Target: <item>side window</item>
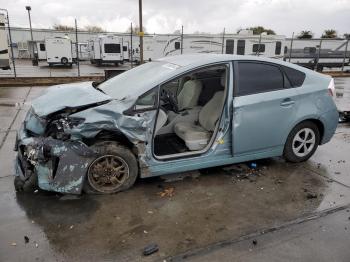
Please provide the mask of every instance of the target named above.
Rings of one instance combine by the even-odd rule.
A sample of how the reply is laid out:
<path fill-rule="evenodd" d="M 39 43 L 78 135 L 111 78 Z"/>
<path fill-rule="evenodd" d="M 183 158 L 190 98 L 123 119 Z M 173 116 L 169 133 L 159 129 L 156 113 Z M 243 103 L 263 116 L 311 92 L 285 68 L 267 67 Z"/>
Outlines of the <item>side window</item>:
<path fill-rule="evenodd" d="M 284 80 L 283 75 L 281 71 L 278 66 L 263 63 L 247 62 L 238 62 L 238 86 L 237 95 L 240 96 L 253 94 L 271 91 L 282 89 L 284 88 Z"/>
<path fill-rule="evenodd" d="M 303 83 L 305 79 L 306 76 L 305 73 L 302 72 L 295 69 L 289 68 L 291 67 L 283 66 L 283 70 L 288 78 L 292 87 L 300 87 Z"/>
<path fill-rule="evenodd" d="M 252 51 L 254 52 L 258 52 L 262 53 L 265 52 L 265 44 L 253 44 L 253 46 Z"/>
<path fill-rule="evenodd" d="M 158 88 L 153 88 L 153 89 L 147 92 L 139 97 L 134 105 L 134 108 L 132 108 L 136 111 L 151 110 L 156 108 L 157 102 L 157 98 Z"/>
<path fill-rule="evenodd" d="M 123 46 L 123 51 L 126 52 L 127 50 L 127 46 Z"/>
<path fill-rule="evenodd" d="M 240 55 L 244 55 L 245 53 L 245 40 L 238 40 L 237 43 L 237 54 Z"/>
<path fill-rule="evenodd" d="M 281 54 L 281 50 L 282 44 L 280 41 L 277 41 L 276 44 L 275 53 L 276 55 L 280 55 Z"/>
<path fill-rule="evenodd" d="M 224 53 L 229 54 L 234 54 L 234 40 L 226 40 L 226 52 Z"/>
<path fill-rule="evenodd" d="M 40 43 L 39 47 L 40 51 L 45 51 L 46 49 L 45 48 L 45 44 L 41 43 Z"/>
<path fill-rule="evenodd" d="M 287 54 L 288 52 L 288 47 L 286 45 L 284 48 L 284 54 Z"/>
<path fill-rule="evenodd" d="M 180 49 L 180 44 L 181 46 L 180 42 L 176 42 L 175 41 L 174 46 L 176 50 Z"/>

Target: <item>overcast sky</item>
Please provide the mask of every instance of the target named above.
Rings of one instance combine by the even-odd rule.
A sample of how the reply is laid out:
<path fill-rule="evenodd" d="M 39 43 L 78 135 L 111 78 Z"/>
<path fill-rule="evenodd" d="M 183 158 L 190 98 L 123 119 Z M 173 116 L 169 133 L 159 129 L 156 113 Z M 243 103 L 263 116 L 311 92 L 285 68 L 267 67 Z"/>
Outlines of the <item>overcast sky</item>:
<path fill-rule="evenodd" d="M 312 30 L 318 38 L 324 29 L 336 29 L 340 35 L 344 33 L 350 33 L 350 0 L 143 0 L 143 13 L 144 25 L 148 33 L 172 33 L 184 25 L 184 33 L 192 33 L 196 31 L 218 33 L 225 27 L 227 32 L 234 33 L 237 29 L 258 25 L 273 29 L 278 34 L 290 36 L 293 31 L 297 33 L 303 30 Z M 131 23 L 138 24 L 138 0 L 25 0 L 0 0 L 0 8 L 7 8 L 10 15 L 10 22 L 15 26 L 28 27 L 28 17 L 24 6 L 28 5 L 32 6 L 32 23 L 35 28 L 49 28 L 56 24 L 74 25 L 74 18 L 77 18 L 79 27 L 90 25 L 97 25 L 108 31 L 125 32 Z"/>

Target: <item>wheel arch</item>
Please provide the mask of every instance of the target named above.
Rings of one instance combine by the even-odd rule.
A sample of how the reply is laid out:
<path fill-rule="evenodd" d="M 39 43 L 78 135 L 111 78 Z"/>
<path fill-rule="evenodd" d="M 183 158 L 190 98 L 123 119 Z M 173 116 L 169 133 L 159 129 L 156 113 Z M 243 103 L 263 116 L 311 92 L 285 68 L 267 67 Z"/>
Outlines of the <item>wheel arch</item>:
<path fill-rule="evenodd" d="M 321 142 L 323 139 L 325 129 L 324 124 L 321 120 L 313 117 L 309 117 L 311 118 L 306 118 L 301 120 L 298 122 L 294 123 L 294 125 L 290 128 L 289 133 L 288 133 L 286 138 L 285 139 L 285 143 L 286 141 L 288 136 L 291 131 L 298 125 L 305 122 L 310 122 L 314 123 L 317 127 L 320 133 L 320 139 L 319 144 L 321 144 Z"/>

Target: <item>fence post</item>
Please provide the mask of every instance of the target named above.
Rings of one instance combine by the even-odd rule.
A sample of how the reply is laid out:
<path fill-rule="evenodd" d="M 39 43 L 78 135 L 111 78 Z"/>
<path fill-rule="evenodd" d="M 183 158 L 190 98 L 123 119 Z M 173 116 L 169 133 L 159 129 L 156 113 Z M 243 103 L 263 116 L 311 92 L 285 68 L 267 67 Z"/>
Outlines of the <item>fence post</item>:
<path fill-rule="evenodd" d="M 289 63 L 291 60 L 291 56 L 293 44 L 294 38 L 294 31 L 292 34 L 291 44 L 290 42 L 289 58 Z"/>
<path fill-rule="evenodd" d="M 183 54 L 183 26 L 182 24 L 181 35 L 181 54 Z"/>
<path fill-rule="evenodd" d="M 222 48 L 221 52 L 223 55 L 224 51 L 224 46 L 225 32 L 225 27 L 223 30 L 222 43 Z"/>
<path fill-rule="evenodd" d="M 80 68 L 79 53 L 78 46 L 79 48 L 78 43 L 78 32 L 77 21 L 75 18 L 75 30 L 76 46 L 76 60 L 78 71 L 78 77 L 80 77 Z"/>
<path fill-rule="evenodd" d="M 343 73 L 344 69 L 344 68 L 346 57 L 348 46 L 349 40 L 348 38 L 346 44 L 345 48 L 344 57 L 343 56 L 342 70 L 341 70 Z"/>
<path fill-rule="evenodd" d="M 323 41 L 322 37 L 320 40 L 318 52 L 316 63 L 314 71 L 315 69 L 317 71 L 318 66 L 320 57 L 320 53 L 322 44 L 322 39 Z"/>

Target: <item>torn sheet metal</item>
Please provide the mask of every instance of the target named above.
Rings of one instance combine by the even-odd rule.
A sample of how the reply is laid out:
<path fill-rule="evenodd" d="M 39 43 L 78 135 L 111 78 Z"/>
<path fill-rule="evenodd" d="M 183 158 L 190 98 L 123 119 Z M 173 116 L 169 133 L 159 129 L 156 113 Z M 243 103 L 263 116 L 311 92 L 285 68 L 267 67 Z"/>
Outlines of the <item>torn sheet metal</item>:
<path fill-rule="evenodd" d="M 16 169 L 17 175 L 25 178 L 25 173 L 29 168 L 37 174 L 38 178 L 38 184 L 41 189 L 58 192 L 74 194 L 80 194 L 82 191 L 84 181 L 87 168 L 96 156 L 96 153 L 84 144 L 78 141 L 68 141 L 66 142 L 50 138 L 36 138 L 20 137 L 18 146 L 19 150 Z"/>

